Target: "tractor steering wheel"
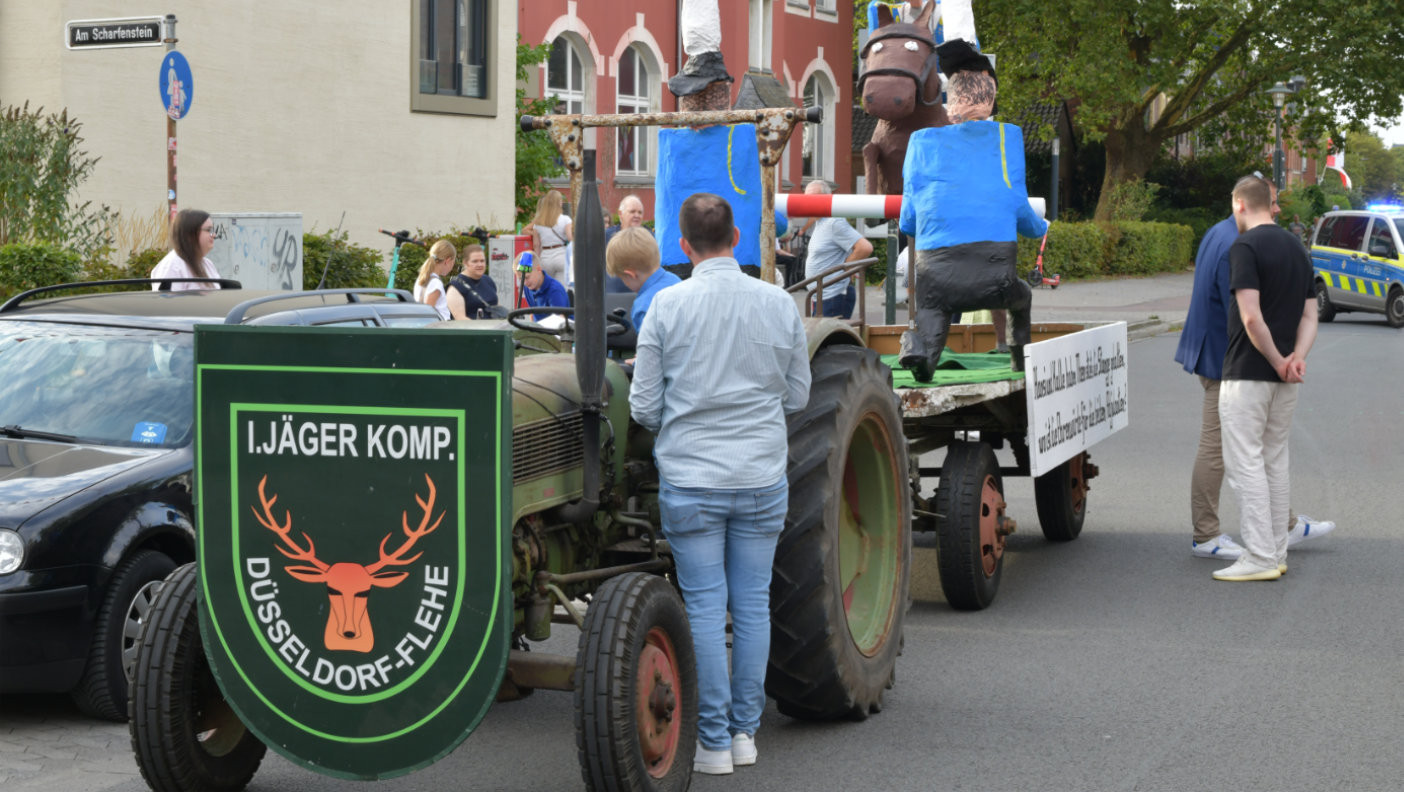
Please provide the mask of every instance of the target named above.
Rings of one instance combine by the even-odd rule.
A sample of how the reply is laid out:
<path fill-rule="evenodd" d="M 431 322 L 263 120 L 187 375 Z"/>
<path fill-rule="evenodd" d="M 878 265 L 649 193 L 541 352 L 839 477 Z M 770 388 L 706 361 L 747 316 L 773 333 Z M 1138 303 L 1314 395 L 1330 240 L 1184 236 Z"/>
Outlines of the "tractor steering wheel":
<path fill-rule="evenodd" d="M 507 320 L 514 328 L 551 335 L 558 337 L 575 332 L 574 307 L 543 306 L 517 309 L 510 311 L 507 316 Z M 546 327 L 533 320 L 525 318 L 540 313 L 560 315 L 567 317 L 563 326 L 555 328 Z M 613 336 L 625 333 L 632 328 L 617 316 L 606 315 L 606 336 Z"/>

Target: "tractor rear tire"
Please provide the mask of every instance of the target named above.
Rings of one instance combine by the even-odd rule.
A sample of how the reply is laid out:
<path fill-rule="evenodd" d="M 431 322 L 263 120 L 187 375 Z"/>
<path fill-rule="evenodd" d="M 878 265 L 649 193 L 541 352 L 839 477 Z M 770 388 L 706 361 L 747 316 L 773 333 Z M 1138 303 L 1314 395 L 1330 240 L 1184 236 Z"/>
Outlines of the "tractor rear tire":
<path fill-rule="evenodd" d="M 220 792 L 244 789 L 255 774 L 267 749 L 240 721 L 219 690 L 204 653 L 199 632 L 197 608 L 198 577 L 194 564 L 185 564 L 172 572 L 158 593 L 139 634 L 129 704 L 131 743 L 141 774 L 153 792 L 180 792 L 184 790 L 214 790 Z"/>
<path fill-rule="evenodd" d="M 1059 465 L 1052 470 L 1034 479 L 1035 500 L 1041 528 L 1046 539 L 1050 541 L 1063 542 L 1074 540 L 1079 536 L 1086 515 L 1087 487 L 1085 467 L 1091 457 L 1084 451 Z"/>
<path fill-rule="evenodd" d="M 574 677 L 574 714 L 578 756 L 587 790 L 685 790 L 689 787 L 697 732 L 697 687 L 693 641 L 683 602 L 667 578 L 633 571 L 608 579 L 593 596 L 579 640 Z"/>
<path fill-rule="evenodd" d="M 907 450 L 891 373 L 872 350 L 851 346 L 829 346 L 816 353 L 811 363 L 812 381 L 809 404 L 789 419 L 789 509 L 776 554 L 771 587 L 772 638 L 766 688 L 783 714 L 802 719 L 864 718 L 881 709 L 884 691 L 894 683 L 896 658 L 901 653 L 904 618 L 910 604 L 911 514 Z"/>
<path fill-rule="evenodd" d="M 941 587 L 949 604 L 958 610 L 980 610 L 991 604 L 996 596 L 1002 574 L 1003 558 L 1003 538 L 996 535 L 1002 516 L 1002 481 L 999 466 L 990 445 L 982 442 L 955 441 L 948 445 L 936 497 L 938 555 Z"/>
<path fill-rule="evenodd" d="M 127 719 L 130 667 L 136 651 L 136 641 L 141 625 L 148 616 L 151 603 L 165 578 L 176 566 L 166 554 L 150 550 L 141 550 L 128 557 L 114 571 L 94 624 L 94 634 L 82 680 L 70 695 L 81 711 L 90 716 L 120 722 Z"/>

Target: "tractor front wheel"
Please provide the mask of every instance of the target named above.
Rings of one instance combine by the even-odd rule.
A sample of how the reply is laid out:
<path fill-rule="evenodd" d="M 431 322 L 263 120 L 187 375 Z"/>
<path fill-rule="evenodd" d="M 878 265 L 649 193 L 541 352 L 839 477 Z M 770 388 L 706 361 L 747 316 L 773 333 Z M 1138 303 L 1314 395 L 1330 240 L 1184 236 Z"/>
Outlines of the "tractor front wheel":
<path fill-rule="evenodd" d="M 578 753 L 585 785 L 589 790 L 685 790 L 689 786 L 697 727 L 697 689 L 693 642 L 683 603 L 669 582 L 662 576 L 633 572 L 611 578 L 594 594 L 579 641 L 574 680 L 574 715 Z"/>
<path fill-rule="evenodd" d="M 241 790 L 250 782 L 267 749 L 242 723 L 222 695 L 204 653 L 199 632 L 197 609 L 197 574 L 194 564 L 186 564 L 174 570 L 156 595 L 138 637 L 129 705 L 131 742 L 141 774 L 154 792 L 181 792 L 185 790 Z"/>

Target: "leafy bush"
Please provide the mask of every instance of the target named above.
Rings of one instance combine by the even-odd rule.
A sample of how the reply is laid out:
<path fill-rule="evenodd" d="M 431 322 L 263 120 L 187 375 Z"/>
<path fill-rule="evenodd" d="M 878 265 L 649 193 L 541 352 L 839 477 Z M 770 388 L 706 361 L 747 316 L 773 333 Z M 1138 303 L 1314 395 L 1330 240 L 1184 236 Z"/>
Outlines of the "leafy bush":
<path fill-rule="evenodd" d="M 1051 224 L 1043 262 L 1045 273 L 1059 274 L 1066 278 L 1083 278 L 1107 275 L 1106 262 L 1108 239 L 1102 226 L 1089 222 L 1072 223 L 1059 221 Z M 1041 240 L 1020 237 L 1018 258 L 1020 274 L 1026 274 L 1034 268 Z"/>
<path fill-rule="evenodd" d="M 1180 271 L 1191 264 L 1193 231 L 1191 226 L 1165 223 L 1124 221 L 1104 224 L 1089 222 L 1078 223 L 1056 222 L 1051 225 L 1043 262 L 1045 272 L 1073 279 L 1094 277 Z M 1019 271 L 1023 276 L 1033 269 L 1038 255 L 1040 240 L 1020 237 L 1019 242 Z"/>
<path fill-rule="evenodd" d="M 1110 209 L 1110 220 L 1114 222 L 1143 220 L 1151 208 L 1160 189 L 1159 185 L 1136 178 L 1114 185 L 1108 197 Z"/>
<path fill-rule="evenodd" d="M 1209 228 L 1229 215 L 1226 206 L 1222 209 L 1202 208 L 1168 209 L 1154 207 L 1145 219 L 1156 222 L 1188 226 L 1192 230 L 1191 249 L 1197 250 L 1200 241 Z M 1290 213 L 1285 215 L 1290 221 Z"/>
<path fill-rule="evenodd" d="M 14 243 L 0 246 L 0 298 L 7 298 L 15 293 L 38 287 L 73 282 L 81 279 L 82 258 L 75 252 L 51 243 Z"/>
<path fill-rule="evenodd" d="M 384 259 L 381 251 L 349 243 L 347 231 L 329 230 L 321 234 L 303 233 L 303 289 L 315 289 L 320 281 L 323 288 L 382 287 L 386 281 L 386 274 L 382 268 Z"/>
<path fill-rule="evenodd" d="M 71 197 L 92 172 L 98 161 L 81 149 L 80 123 L 66 112 L 44 115 L 42 108 L 31 112 L 27 101 L 23 107 L 8 106 L 0 110 L 0 151 L 6 152 L 0 159 L 0 245 L 22 241 L 60 244 L 77 253 L 80 259 L 88 259 L 111 245 L 110 225 L 116 215 L 105 205 L 93 210 L 90 201 L 79 204 Z"/>
<path fill-rule="evenodd" d="M 1193 231 L 1187 226 L 1150 222 L 1123 222 L 1115 224 L 1118 233 L 1116 243 L 1109 251 L 1108 271 L 1113 275 L 1142 274 L 1182 270 L 1192 261 L 1191 242 Z"/>

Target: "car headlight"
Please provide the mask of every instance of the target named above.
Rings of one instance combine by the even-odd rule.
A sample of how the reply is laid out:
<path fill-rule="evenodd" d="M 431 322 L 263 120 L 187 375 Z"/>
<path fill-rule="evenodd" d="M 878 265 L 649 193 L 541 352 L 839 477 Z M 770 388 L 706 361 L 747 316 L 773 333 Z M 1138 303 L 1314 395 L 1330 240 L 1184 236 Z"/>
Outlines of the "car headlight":
<path fill-rule="evenodd" d="M 7 574 L 15 571 L 20 568 L 24 554 L 24 544 L 19 534 L 14 531 L 6 529 L 0 529 L 0 574 Z"/>

